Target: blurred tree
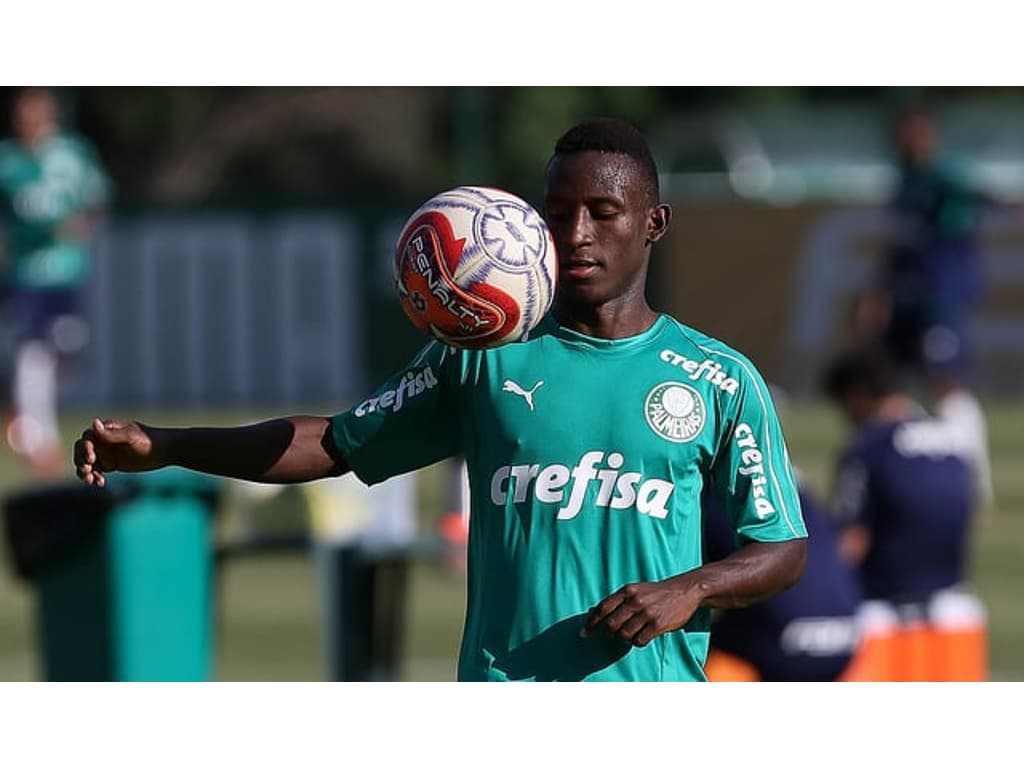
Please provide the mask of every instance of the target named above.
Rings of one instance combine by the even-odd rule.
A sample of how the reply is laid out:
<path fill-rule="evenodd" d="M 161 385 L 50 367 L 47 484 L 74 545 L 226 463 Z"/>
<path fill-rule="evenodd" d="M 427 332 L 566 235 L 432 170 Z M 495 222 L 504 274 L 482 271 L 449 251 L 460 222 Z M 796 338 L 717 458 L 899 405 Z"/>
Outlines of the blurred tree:
<path fill-rule="evenodd" d="M 446 100 L 440 88 L 192 88 L 121 88 L 83 89 L 78 93 L 79 123 L 83 131 L 95 136 L 117 179 L 124 198 L 133 202 L 170 204 L 259 202 L 266 203 L 310 202 L 373 195 L 423 194 L 435 189 L 438 178 L 447 174 L 449 153 L 436 151 Z"/>

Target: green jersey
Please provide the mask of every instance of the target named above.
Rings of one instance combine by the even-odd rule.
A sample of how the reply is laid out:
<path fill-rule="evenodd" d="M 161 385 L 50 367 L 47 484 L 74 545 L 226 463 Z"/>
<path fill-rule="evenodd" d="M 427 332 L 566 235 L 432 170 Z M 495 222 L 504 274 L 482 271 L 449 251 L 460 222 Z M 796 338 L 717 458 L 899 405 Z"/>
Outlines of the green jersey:
<path fill-rule="evenodd" d="M 334 442 L 359 478 L 370 484 L 457 454 L 466 458 L 471 494 L 466 620 L 458 668 L 459 680 L 702 680 L 709 637 L 709 610 L 701 608 L 683 628 L 661 635 L 642 649 L 604 635 L 579 636 L 588 611 L 611 593 L 632 582 L 664 580 L 702 565 L 701 489 L 713 482 L 723 496 L 739 540 L 776 541 L 806 536 L 785 442 L 767 388 L 751 362 L 728 346 L 663 315 L 642 335 L 611 341 L 569 331 L 547 316 L 528 341 L 483 351 L 459 350 L 433 342 L 371 397 L 332 419 Z"/>
<path fill-rule="evenodd" d="M 29 149 L 14 141 L 0 142 L 0 222 L 3 222 L 8 264 L 8 281 L 12 286 L 36 289 L 75 287 L 88 276 L 90 266 L 87 245 L 73 227 L 62 226 L 70 217 L 97 209 L 104 205 L 109 195 L 109 184 L 91 147 L 82 140 L 67 134 L 58 134 Z"/>

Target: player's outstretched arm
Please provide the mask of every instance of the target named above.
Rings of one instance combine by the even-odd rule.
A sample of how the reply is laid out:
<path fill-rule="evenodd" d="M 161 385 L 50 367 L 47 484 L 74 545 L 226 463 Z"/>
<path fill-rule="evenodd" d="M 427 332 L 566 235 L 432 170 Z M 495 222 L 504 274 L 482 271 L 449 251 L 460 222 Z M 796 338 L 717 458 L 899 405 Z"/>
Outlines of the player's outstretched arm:
<path fill-rule="evenodd" d="M 806 539 L 801 538 L 780 542 L 751 542 L 723 559 L 660 582 L 640 582 L 627 585 L 603 600 L 589 612 L 583 631 L 586 635 L 605 631 L 637 646 L 645 646 L 655 637 L 683 626 L 699 607 L 728 608 L 741 607 L 765 600 L 795 584 L 803 572 L 806 560 Z"/>
<path fill-rule="evenodd" d="M 131 421 L 95 419 L 74 444 L 73 457 L 78 477 L 88 485 L 105 486 L 107 473 L 115 471 L 134 472 L 147 471 L 173 465 L 220 476 L 266 483 L 296 483 L 340 475 L 348 469 L 340 458 L 335 458 L 330 439 L 330 423 L 327 418 L 311 416 L 291 416 L 239 427 L 158 428 Z"/>

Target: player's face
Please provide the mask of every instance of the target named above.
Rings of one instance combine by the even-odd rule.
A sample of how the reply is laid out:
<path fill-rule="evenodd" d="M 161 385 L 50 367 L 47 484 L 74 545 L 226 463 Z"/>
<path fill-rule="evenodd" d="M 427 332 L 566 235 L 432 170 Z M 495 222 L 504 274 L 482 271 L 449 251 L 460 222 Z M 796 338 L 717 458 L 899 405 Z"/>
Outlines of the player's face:
<path fill-rule="evenodd" d="M 13 126 L 15 134 L 23 141 L 31 144 L 49 134 L 55 128 L 57 117 L 56 101 L 46 92 L 34 92 L 20 96 L 13 109 Z"/>
<path fill-rule="evenodd" d="M 918 114 L 911 114 L 904 117 L 899 124 L 897 132 L 897 143 L 899 152 L 905 160 L 915 163 L 925 163 L 934 152 L 937 141 L 935 128 L 931 122 L 926 116 Z"/>
<path fill-rule="evenodd" d="M 642 298 L 646 279 L 650 244 L 662 236 L 667 225 L 667 208 L 651 202 L 641 171 L 629 156 L 593 151 L 585 151 L 566 155 L 556 155 L 549 164 L 545 194 L 545 214 L 559 254 L 559 297 L 571 304 L 595 306 L 621 299 Z"/>

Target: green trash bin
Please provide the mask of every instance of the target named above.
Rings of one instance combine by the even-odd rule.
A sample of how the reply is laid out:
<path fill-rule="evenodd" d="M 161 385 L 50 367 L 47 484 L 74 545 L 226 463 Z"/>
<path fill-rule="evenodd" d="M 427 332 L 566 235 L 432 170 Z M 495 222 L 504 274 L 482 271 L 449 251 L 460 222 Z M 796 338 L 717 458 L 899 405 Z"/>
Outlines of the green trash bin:
<path fill-rule="evenodd" d="M 16 572 L 34 586 L 37 593 L 37 629 L 43 679 L 58 681 L 200 681 L 212 678 L 214 651 L 214 589 L 213 522 L 221 483 L 212 477 L 176 468 L 135 475 L 112 475 L 104 491 L 79 484 L 41 488 L 10 496 L 4 504 L 8 542 Z"/>

